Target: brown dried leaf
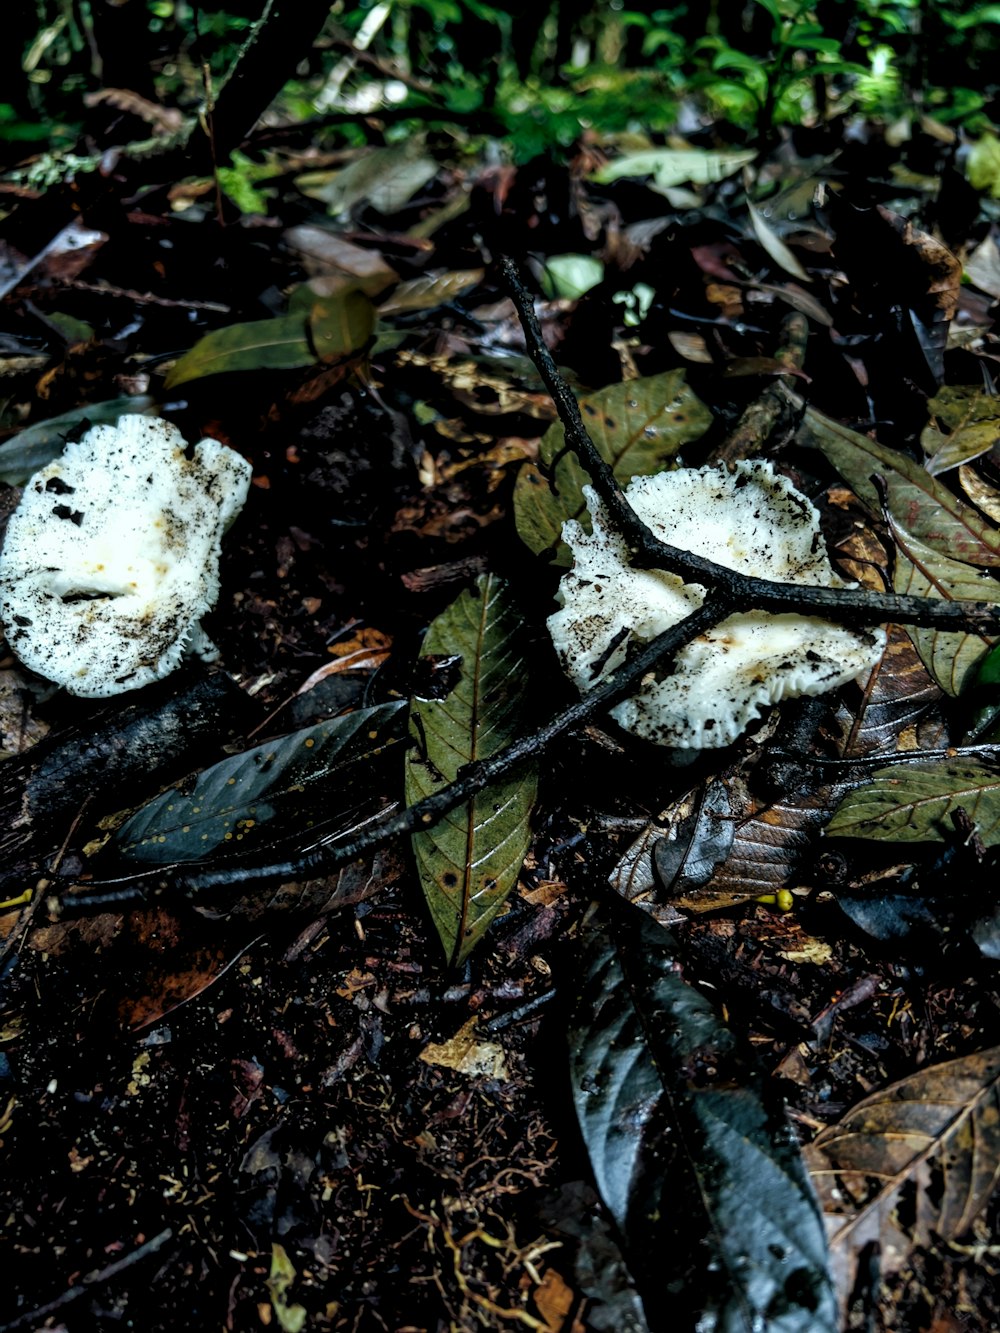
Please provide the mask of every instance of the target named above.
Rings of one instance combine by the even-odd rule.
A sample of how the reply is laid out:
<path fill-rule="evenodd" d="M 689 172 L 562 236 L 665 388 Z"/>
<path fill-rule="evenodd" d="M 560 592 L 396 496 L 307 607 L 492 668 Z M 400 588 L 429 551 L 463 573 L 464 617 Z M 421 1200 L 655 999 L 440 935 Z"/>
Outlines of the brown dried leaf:
<path fill-rule="evenodd" d="M 856 1256 L 872 1240 L 880 1241 L 884 1271 L 892 1272 L 903 1266 L 911 1246 L 926 1243 L 931 1230 L 948 1242 L 962 1236 L 987 1203 L 1000 1178 L 1000 1046 L 921 1070 L 867 1097 L 848 1112 L 838 1124 L 829 1126 L 803 1152 L 826 1217 L 835 1277 L 842 1295 L 850 1290 Z M 916 1218 L 911 1232 L 893 1213 L 901 1190 L 907 1182 L 916 1186 Z"/>

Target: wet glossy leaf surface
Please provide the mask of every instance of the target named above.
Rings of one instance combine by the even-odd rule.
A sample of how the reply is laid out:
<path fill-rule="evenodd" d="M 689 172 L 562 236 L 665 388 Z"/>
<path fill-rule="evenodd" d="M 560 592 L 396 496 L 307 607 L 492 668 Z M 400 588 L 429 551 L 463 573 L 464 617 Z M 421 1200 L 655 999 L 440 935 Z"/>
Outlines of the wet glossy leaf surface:
<path fill-rule="evenodd" d="M 667 1310 L 685 1327 L 689 1312 L 698 1314 L 700 1328 L 742 1333 L 758 1330 L 833 1330 L 837 1327 L 818 1207 L 786 1127 L 764 1107 L 752 1079 L 729 1082 L 739 1064 L 732 1039 L 706 1000 L 682 978 L 670 934 L 632 910 L 611 925 L 592 926 L 586 939 L 585 974 L 570 1031 L 571 1067 L 577 1114 L 600 1192 L 626 1240 L 626 1254 L 636 1274 L 652 1327 L 662 1327 Z M 710 1250 L 709 1272 L 684 1273 L 692 1244 Z M 670 1219 L 683 1227 L 683 1239 L 664 1239 Z"/>
<path fill-rule="evenodd" d="M 275 841 L 306 820 L 306 827 L 326 831 L 349 811 L 356 813 L 356 797 L 365 769 L 390 748 L 402 746 L 404 704 L 390 703 L 361 710 L 255 747 L 204 770 L 190 787 L 167 791 L 132 816 L 115 835 L 115 845 L 123 858 L 152 865 L 202 859 L 222 850 L 232 853 L 249 851 L 255 843 Z"/>

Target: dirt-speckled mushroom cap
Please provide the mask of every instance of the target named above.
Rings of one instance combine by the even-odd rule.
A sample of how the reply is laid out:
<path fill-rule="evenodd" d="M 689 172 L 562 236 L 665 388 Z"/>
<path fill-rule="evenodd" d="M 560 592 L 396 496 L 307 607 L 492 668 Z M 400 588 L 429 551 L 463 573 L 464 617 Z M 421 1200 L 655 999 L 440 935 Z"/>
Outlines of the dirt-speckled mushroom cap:
<path fill-rule="evenodd" d="M 186 442 L 176 427 L 156 418 L 128 414 L 116 424 L 93 427 L 79 442 L 69 444 L 61 457 L 31 477 L 9 523 L 0 558 L 0 616 L 10 646 L 26 666 L 78 696 L 103 697 L 140 687 L 175 670 L 187 648 L 209 648 L 198 622 L 218 598 L 221 537 L 245 501 L 252 469 L 239 454 L 214 440 L 202 440 L 186 457 Z"/>
<path fill-rule="evenodd" d="M 713 748 L 731 744 L 765 707 L 787 698 L 830 691 L 873 669 L 886 642 L 883 630 L 855 631 L 814 617 L 756 612 L 731 616 L 678 653 L 672 673 L 645 679 L 640 690 L 611 712 L 625 729 L 656 743 L 683 749 Z M 834 572 L 825 551 L 815 507 L 768 463 L 740 462 L 731 474 L 723 468 L 684 469 L 633 479 L 625 494 L 640 517 L 663 541 L 736 570 L 775 581 L 842 588 L 849 586 Z M 666 572 L 631 569 L 624 544 L 612 529 L 594 492 L 584 489 L 594 529 L 589 535 L 576 521 L 565 524 L 563 536 L 574 553 L 574 567 L 560 582 L 559 599 L 563 608 L 548 619 L 552 640 L 565 670 L 584 692 L 623 664 L 630 644 L 648 642 L 702 605 L 705 589 Z"/>

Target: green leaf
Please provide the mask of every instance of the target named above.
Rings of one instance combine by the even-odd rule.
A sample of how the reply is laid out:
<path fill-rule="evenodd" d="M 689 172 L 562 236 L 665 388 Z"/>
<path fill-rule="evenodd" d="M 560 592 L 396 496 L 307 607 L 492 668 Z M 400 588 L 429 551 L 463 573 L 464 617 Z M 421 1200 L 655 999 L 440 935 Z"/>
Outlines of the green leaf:
<path fill-rule="evenodd" d="M 328 363 L 348 357 L 364 347 L 374 330 L 376 317 L 371 299 L 363 292 L 354 288 L 348 288 L 314 304 L 308 320 L 310 338 L 318 360 Z"/>
<path fill-rule="evenodd" d="M 1000 141 L 994 133 L 986 132 L 981 138 L 971 143 L 965 163 L 968 180 L 975 190 L 988 191 L 992 199 L 1000 198 Z"/>
<path fill-rule="evenodd" d="M 124 858 L 145 863 L 168 864 L 201 859 L 219 848 L 231 852 L 249 850 L 263 838 L 319 823 L 349 822 L 368 795 L 363 780 L 374 759 L 386 749 L 403 743 L 403 702 L 392 702 L 361 710 L 267 742 L 215 764 L 196 777 L 191 787 L 167 790 L 139 810 L 115 833 L 114 844 Z M 265 828 L 276 820 L 283 826 L 274 831 Z"/>
<path fill-rule="evenodd" d="M 614 385 L 580 399 L 582 417 L 599 452 L 612 466 L 619 482 L 624 485 L 634 476 L 664 471 L 684 445 L 700 437 L 711 423 L 711 414 L 686 384 L 682 369 Z M 566 450 L 563 425 L 555 423 L 545 432 L 540 445 L 540 468 L 530 463 L 521 466 L 515 486 L 514 505 L 517 530 L 524 543 L 537 554 L 545 553 L 558 564 L 569 565 L 569 555 L 561 537 L 563 523 L 572 517 L 587 520 L 582 488 L 590 478 L 574 454 Z"/>
<path fill-rule="evenodd" d="M 928 456 L 925 467 L 934 476 L 971 460 L 990 450 L 1000 439 L 1000 403 L 994 395 L 985 393 L 981 386 L 943 386 L 927 405 L 933 421 L 922 432 L 921 445 Z"/>
<path fill-rule="evenodd" d="M 406 760 L 406 800 L 410 806 L 454 780 L 462 765 L 486 757 L 512 742 L 519 732 L 528 694 L 528 672 L 521 622 L 505 584 L 492 575 L 483 576 L 433 621 L 421 649 L 426 656 L 462 656 L 459 682 L 443 700 L 415 699 L 411 711 L 411 736 L 415 742 Z M 537 775 L 533 766 L 510 779 L 494 784 L 412 839 L 418 871 L 430 912 L 450 962 L 460 964 L 477 943 L 515 885 L 530 840 L 529 819 L 536 795 Z"/>
<path fill-rule="evenodd" d="M 878 492 L 870 477 L 876 473 L 885 479 L 891 513 L 913 535 L 943 555 L 979 565 L 1000 566 L 1000 532 L 917 463 L 904 454 L 860 434 L 808 407 L 796 439 L 799 444 L 818 448 L 864 503 L 877 514 L 881 511 Z"/>
<path fill-rule="evenodd" d="M 575 254 L 552 255 L 546 260 L 541 280 L 543 292 L 549 297 L 575 301 L 603 280 L 605 266 L 601 260 L 589 255 Z"/>
<path fill-rule="evenodd" d="M 704 996 L 682 979 L 674 938 L 635 909 L 593 922 L 582 938 L 582 986 L 570 1021 L 569 1044 L 574 1104 L 599 1191 L 617 1225 L 652 1328 L 694 1328 L 721 1333 L 749 1333 L 756 1329 L 787 1333 L 834 1333 L 838 1326 L 820 1213 L 796 1147 L 778 1110 L 765 1106 L 762 1081 Z"/>
<path fill-rule="evenodd" d="M 942 841 L 956 832 L 950 816 L 961 808 L 974 822 L 986 847 L 1000 842 L 1000 774 L 983 766 L 944 760 L 883 768 L 874 772 L 870 782 L 850 792 L 838 807 L 826 829 L 827 836 L 861 838 L 895 842 Z"/>
<path fill-rule="evenodd" d="M 10 485 L 23 485 L 32 474 L 61 455 L 69 435 L 93 425 L 118 422 L 119 417 L 133 413 L 148 413 L 153 405 L 152 397 L 121 397 L 101 403 L 88 404 L 32 425 L 0 445 L 0 481 Z"/>
<path fill-rule="evenodd" d="M 293 314 L 266 320 L 239 323 L 207 334 L 176 362 L 166 377 L 165 386 L 169 390 L 181 384 L 215 374 L 251 370 L 289 370 L 313 364 L 317 359 L 307 335 L 306 322 L 301 315 Z"/>
<path fill-rule="evenodd" d="M 753 161 L 758 155 L 753 151 L 713 152 L 695 149 L 652 149 L 644 152 L 627 155 L 609 162 L 594 173 L 592 179 L 601 184 L 606 184 L 625 177 L 653 176 L 656 187 L 662 189 L 687 183 L 706 184 L 721 180 Z"/>
<path fill-rule="evenodd" d="M 998 583 L 988 572 L 944 556 L 912 536 L 893 521 L 892 532 L 896 548 L 893 586 L 895 592 L 948 600 L 988 601 L 997 598 Z M 924 665 L 939 687 L 950 695 L 957 696 L 970 681 L 972 673 L 988 648 L 996 641 L 993 637 L 964 631 L 949 632 L 915 626 L 906 628 Z"/>
<path fill-rule="evenodd" d="M 300 1333 L 306 1326 L 308 1319 L 308 1312 L 304 1306 L 290 1302 L 288 1292 L 298 1275 L 283 1246 L 277 1242 L 273 1242 L 270 1275 L 266 1284 L 270 1294 L 272 1307 L 276 1321 L 284 1333 Z"/>

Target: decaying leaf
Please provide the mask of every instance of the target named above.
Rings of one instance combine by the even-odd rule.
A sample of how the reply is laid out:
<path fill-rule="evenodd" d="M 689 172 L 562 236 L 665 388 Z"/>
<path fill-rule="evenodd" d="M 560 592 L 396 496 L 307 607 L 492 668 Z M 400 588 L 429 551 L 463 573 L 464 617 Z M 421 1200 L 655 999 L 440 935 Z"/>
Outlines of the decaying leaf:
<path fill-rule="evenodd" d="M 761 1098 L 759 1078 L 738 1059 L 733 1039 L 702 995 L 682 980 L 671 934 L 632 910 L 588 930 L 583 941 L 583 979 L 570 1028 L 571 1076 L 578 1119 L 600 1193 L 625 1240 L 626 1256 L 644 1302 L 650 1327 L 697 1327 L 707 1333 L 746 1333 L 770 1327 L 792 1333 L 825 1333 L 838 1327 L 820 1216 L 795 1144 L 779 1116 L 768 1111 Z"/>
<path fill-rule="evenodd" d="M 445 305 L 476 286 L 482 281 L 485 272 L 482 268 L 427 274 L 400 284 L 385 301 L 379 305 L 379 316 L 390 316 Z"/>
<path fill-rule="evenodd" d="M 441 1066 L 472 1077 L 484 1077 L 501 1080 L 509 1078 L 503 1048 L 494 1042 L 478 1037 L 476 1033 L 478 1019 L 474 1015 L 449 1039 L 440 1043 L 428 1043 L 420 1053 L 418 1058 L 428 1064 Z"/>
<path fill-rule="evenodd" d="M 944 759 L 940 761 L 924 761 L 882 768 L 873 773 L 870 782 L 855 788 L 842 800 L 825 830 L 828 837 L 866 838 L 896 842 L 942 841 L 956 835 L 952 817 L 961 810 L 976 826 L 977 832 L 986 847 L 1000 842 L 1000 772 L 982 765 Z"/>
<path fill-rule="evenodd" d="M 410 806 L 454 780 L 463 765 L 488 756 L 513 741 L 524 726 L 528 673 L 521 620 L 506 585 L 492 574 L 479 577 L 475 591 L 463 592 L 432 624 L 422 644 L 424 656 L 461 657 L 460 679 L 444 699 L 416 699 L 411 709 L 411 746 L 406 763 L 406 800 Z M 516 881 L 530 840 L 529 822 L 537 786 L 536 770 L 530 765 L 513 777 L 490 786 L 429 829 L 415 834 L 412 841 L 424 895 L 447 956 L 454 964 L 464 961 L 504 903 Z"/>
<path fill-rule="evenodd" d="M 633 476 L 653 474 L 667 468 L 684 445 L 700 437 L 711 422 L 711 413 L 686 385 L 683 371 L 674 371 L 655 376 L 616 384 L 580 400 L 584 421 L 593 441 L 624 486 Z M 564 521 L 576 517 L 589 526 L 582 490 L 590 478 L 574 455 L 566 449 L 564 428 L 555 422 L 541 439 L 540 466 L 525 463 L 518 475 L 514 496 L 515 515 L 519 536 L 535 554 L 546 554 L 562 565 L 570 564 L 570 554 L 560 538 Z"/>
<path fill-rule="evenodd" d="M 875 514 L 880 511 L 879 493 L 871 478 L 874 473 L 884 478 L 891 513 L 912 535 L 947 557 L 985 566 L 1000 565 L 1000 532 L 956 496 L 944 484 L 903 453 L 883 445 L 808 407 L 797 438 L 799 443 L 819 448 L 857 495 Z"/>
<path fill-rule="evenodd" d="M 984 392 L 981 386 L 952 386 L 946 385 L 927 403 L 931 421 L 921 434 L 921 445 L 928 456 L 925 466 L 935 476 L 988 452 L 1000 439 L 1000 399 Z"/>
<path fill-rule="evenodd" d="M 851 1290 L 855 1262 L 862 1248 L 872 1242 L 880 1243 L 883 1271 L 892 1272 L 902 1267 L 913 1244 L 928 1244 L 932 1230 L 946 1242 L 960 1238 L 988 1202 L 1000 1178 L 1000 1118 L 996 1112 L 1000 1088 L 1000 1047 L 922 1069 L 862 1100 L 838 1123 L 827 1127 L 805 1151 L 805 1158 L 826 1216 L 833 1266 L 842 1298 Z M 905 1184 L 915 1187 L 915 1202 L 908 1207 L 912 1222 L 893 1214 Z"/>

